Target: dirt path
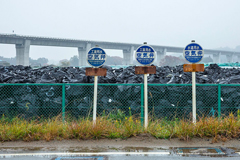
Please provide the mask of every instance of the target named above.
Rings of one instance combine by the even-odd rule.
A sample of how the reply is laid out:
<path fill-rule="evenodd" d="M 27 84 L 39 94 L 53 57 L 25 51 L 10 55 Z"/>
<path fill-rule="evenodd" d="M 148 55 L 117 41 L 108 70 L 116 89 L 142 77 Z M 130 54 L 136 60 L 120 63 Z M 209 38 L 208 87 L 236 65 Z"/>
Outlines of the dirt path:
<path fill-rule="evenodd" d="M 147 135 L 141 135 L 139 136 L 130 138 L 126 140 L 118 139 L 111 139 L 89 140 L 54 140 L 49 142 L 43 141 L 39 141 L 25 142 L 21 141 L 9 142 L 3 142 L 0 144 L 0 148 L 24 147 L 29 148 L 33 147 L 34 148 L 40 147 L 49 148 L 53 147 L 56 148 L 72 148 L 76 147 L 81 148 L 86 148 L 90 149 L 95 148 L 120 148 L 118 149 L 129 147 L 142 147 L 155 148 L 182 147 L 215 147 L 213 146 L 231 147 L 240 148 L 240 141 L 236 139 L 226 141 L 226 142 L 211 143 L 211 139 L 206 138 L 200 139 L 202 138 L 194 138 L 189 141 L 183 141 L 176 138 L 169 140 L 161 139 L 157 139 L 151 136 Z"/>

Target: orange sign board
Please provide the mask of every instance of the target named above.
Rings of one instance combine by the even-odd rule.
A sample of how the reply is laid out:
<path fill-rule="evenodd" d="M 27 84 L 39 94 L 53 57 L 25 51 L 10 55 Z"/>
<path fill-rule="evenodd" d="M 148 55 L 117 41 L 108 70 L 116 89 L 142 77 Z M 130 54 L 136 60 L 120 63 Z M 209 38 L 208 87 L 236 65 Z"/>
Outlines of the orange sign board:
<path fill-rule="evenodd" d="M 86 76 L 106 76 L 107 74 L 107 69 L 105 68 L 86 68 Z"/>
<path fill-rule="evenodd" d="M 184 72 L 203 72 L 204 70 L 204 64 L 184 64 L 183 67 Z"/>
<path fill-rule="evenodd" d="M 135 74 L 156 74 L 156 66 L 136 66 L 135 69 Z"/>

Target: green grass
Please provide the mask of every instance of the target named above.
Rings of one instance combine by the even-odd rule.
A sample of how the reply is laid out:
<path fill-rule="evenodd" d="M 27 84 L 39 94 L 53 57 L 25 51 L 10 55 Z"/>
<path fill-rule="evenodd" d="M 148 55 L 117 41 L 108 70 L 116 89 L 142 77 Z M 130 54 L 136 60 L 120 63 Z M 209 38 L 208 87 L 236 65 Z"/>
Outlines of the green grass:
<path fill-rule="evenodd" d="M 149 125 L 147 130 L 142 126 L 139 119 L 133 116 L 125 117 L 119 112 L 116 117 L 114 115 L 99 117 L 98 116 L 95 127 L 89 118 L 85 118 L 74 120 L 67 120 L 63 124 L 61 117 L 57 117 L 50 119 L 45 119 L 27 120 L 19 118 L 9 119 L 3 116 L 0 120 L 0 141 L 12 141 L 21 140 L 26 141 L 47 140 L 45 141 L 68 139 L 99 139 L 106 138 L 111 139 L 120 138 L 124 139 L 138 135 L 142 133 L 147 133 L 159 139 L 165 139 L 178 138 L 182 140 L 190 140 L 191 138 L 198 137 L 202 138 L 207 137 L 212 138 L 212 142 L 225 141 L 231 139 L 240 137 L 240 117 L 234 117 L 232 113 L 227 117 L 218 118 L 208 117 L 199 118 L 196 124 L 194 124 L 188 120 L 181 120 L 177 119 L 169 121 L 165 119 L 159 120 L 149 120 Z"/>

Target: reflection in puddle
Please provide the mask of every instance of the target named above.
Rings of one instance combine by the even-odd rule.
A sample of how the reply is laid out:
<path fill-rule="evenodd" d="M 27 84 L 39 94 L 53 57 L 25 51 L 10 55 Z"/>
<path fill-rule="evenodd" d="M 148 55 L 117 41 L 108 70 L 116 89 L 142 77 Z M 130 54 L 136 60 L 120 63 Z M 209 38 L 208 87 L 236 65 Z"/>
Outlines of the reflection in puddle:
<path fill-rule="evenodd" d="M 82 152 L 90 152 L 94 153 L 103 152 L 158 152 L 167 151 L 170 149 L 168 148 L 162 148 L 158 147 L 153 148 L 143 147 L 128 147 L 120 148 L 122 147 L 117 148 L 113 147 L 104 147 L 106 148 L 98 147 L 89 148 L 87 147 L 74 147 L 66 148 L 62 147 L 60 148 L 54 147 L 48 148 L 50 147 L 35 147 L 37 148 L 31 147 L 32 148 L 18 147 L 14 148 L 10 147 L 3 147 L 1 148 L 0 149 L 0 154 L 7 153 L 26 153 L 30 151 L 32 152 L 30 153 L 35 153 L 39 152 L 44 153 L 59 152 L 71 153 Z"/>
<path fill-rule="evenodd" d="M 222 150 L 218 148 L 178 148 L 178 154 L 206 154 L 213 155 L 224 154 L 226 153 L 222 152 Z"/>
<path fill-rule="evenodd" d="M 22 147 L 16 148 L 7 147 L 0 148 L 0 158 L 11 157 L 26 156 L 49 157 L 47 158 L 60 157 L 68 157 L 91 156 L 112 156 L 110 157 L 119 156 L 123 157 L 126 156 L 171 156 L 175 157 L 184 156 L 195 156 L 224 157 L 235 157 L 240 155 L 235 153 L 235 152 L 240 150 L 236 148 L 229 148 L 215 147 L 217 148 L 209 147 L 193 147 L 189 148 L 183 147 L 172 147 L 168 148 L 168 147 L 163 148 L 157 147 L 150 148 L 146 147 L 126 147 L 122 148 L 106 147 L 103 148 L 99 147 L 94 148 L 82 147 L 72 147 L 68 148 L 60 147 L 62 148 L 54 147 L 36 147 L 26 148 Z"/>

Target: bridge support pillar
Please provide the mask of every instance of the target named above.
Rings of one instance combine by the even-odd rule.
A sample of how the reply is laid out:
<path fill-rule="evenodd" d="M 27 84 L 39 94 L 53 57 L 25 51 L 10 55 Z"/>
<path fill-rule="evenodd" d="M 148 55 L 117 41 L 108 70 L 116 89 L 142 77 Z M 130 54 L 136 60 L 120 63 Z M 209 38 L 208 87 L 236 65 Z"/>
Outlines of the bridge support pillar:
<path fill-rule="evenodd" d="M 161 51 L 157 51 L 157 62 L 154 64 L 159 65 L 161 60 L 165 58 L 167 50 L 166 48 Z"/>
<path fill-rule="evenodd" d="M 87 59 L 86 55 L 87 57 L 87 52 L 90 50 L 91 46 L 90 42 L 89 44 L 88 42 L 85 47 L 78 47 L 79 62 L 79 66 L 87 66 L 88 65 L 87 61 L 86 57 Z"/>
<path fill-rule="evenodd" d="M 130 49 L 126 50 L 123 50 L 123 65 L 132 65 L 133 63 L 133 59 L 134 47 L 132 46 L 131 45 Z"/>
<path fill-rule="evenodd" d="M 17 44 L 15 45 L 16 49 L 16 65 L 30 66 L 29 65 L 29 57 L 30 45 L 31 41 L 30 40 L 26 40 L 25 39 L 24 44 Z"/>
<path fill-rule="evenodd" d="M 213 54 L 213 62 L 216 63 L 221 63 L 220 59 L 221 53 L 221 52 L 217 54 Z"/>
<path fill-rule="evenodd" d="M 232 63 L 233 61 L 233 55 L 231 53 L 230 55 L 226 55 L 227 61 L 228 63 Z"/>

